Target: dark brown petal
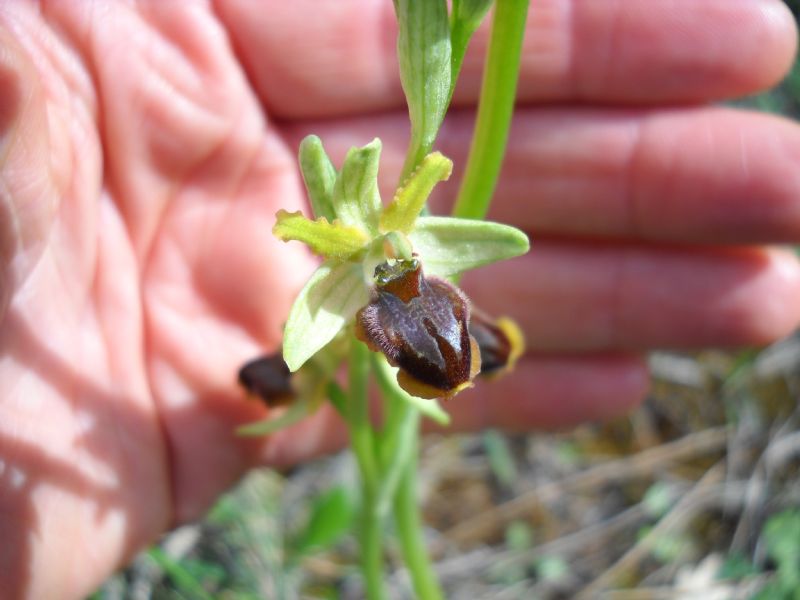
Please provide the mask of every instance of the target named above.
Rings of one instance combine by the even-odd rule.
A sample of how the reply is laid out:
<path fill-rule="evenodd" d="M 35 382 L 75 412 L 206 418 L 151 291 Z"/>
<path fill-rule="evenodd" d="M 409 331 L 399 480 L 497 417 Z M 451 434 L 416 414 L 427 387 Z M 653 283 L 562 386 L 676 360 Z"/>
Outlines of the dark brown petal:
<path fill-rule="evenodd" d="M 470 333 L 475 339 L 480 350 L 481 362 L 481 375 L 490 378 L 499 376 L 513 369 L 514 364 L 524 351 L 524 338 L 521 331 L 514 321 L 507 317 L 502 317 L 494 321 L 487 315 L 481 311 L 473 308 L 469 326 Z"/>
<path fill-rule="evenodd" d="M 270 355 L 260 357 L 247 363 L 239 370 L 238 379 L 240 384 L 251 394 L 258 397 L 268 406 L 272 408 L 290 404 L 295 397 L 295 393 L 291 387 L 290 372 L 280 352 Z"/>
<path fill-rule="evenodd" d="M 383 352 L 391 364 L 402 369 L 397 382 L 412 395 L 429 398 L 451 396 L 470 384 L 480 368 L 480 355 L 467 327 L 469 319 L 469 303 L 461 291 L 446 281 L 436 278 L 425 278 L 417 261 L 397 261 L 403 264 L 392 270 L 390 277 L 376 277 L 377 285 L 370 303 L 358 312 L 356 334 L 374 350 Z M 380 266 L 376 270 L 376 276 L 384 274 L 388 267 Z"/>

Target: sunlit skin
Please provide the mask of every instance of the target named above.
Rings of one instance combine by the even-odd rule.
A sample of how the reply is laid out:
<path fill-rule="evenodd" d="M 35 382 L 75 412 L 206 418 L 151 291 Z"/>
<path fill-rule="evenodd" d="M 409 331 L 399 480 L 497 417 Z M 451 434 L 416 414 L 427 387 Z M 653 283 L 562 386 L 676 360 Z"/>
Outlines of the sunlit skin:
<path fill-rule="evenodd" d="M 339 162 L 348 147 L 382 137 L 384 194 L 390 194 L 402 163 L 407 125 L 393 50 L 395 35 L 391 1 L 272 2 L 252 0 L 119 2 L 6 0 L 0 7 L 0 566 L 3 598 L 81 598 L 165 529 L 198 516 L 253 463 L 284 467 L 343 446 L 345 434 L 330 409 L 268 440 L 236 440 L 233 427 L 263 416 L 265 407 L 245 400 L 235 377 L 243 362 L 275 349 L 293 296 L 315 265 L 300 243 L 284 244 L 270 237 L 276 209 L 303 210 L 306 203 L 293 157 L 300 138 L 314 131 Z M 531 11 L 518 110 L 492 217 L 528 230 L 534 242 L 529 256 L 473 272 L 464 279 L 465 290 L 487 313 L 513 315 L 526 334 L 528 350 L 511 376 L 480 384 L 447 402 L 459 431 L 491 425 L 529 430 L 611 418 L 631 410 L 646 394 L 647 374 L 639 353 L 653 347 L 763 344 L 789 333 L 800 320 L 800 269 L 793 254 L 763 245 L 800 241 L 800 126 L 781 118 L 710 106 L 706 103 L 765 89 L 782 78 L 792 62 L 797 37 L 791 16 L 778 0 L 537 0 Z M 436 209 L 452 201 L 465 157 L 486 31 L 478 34 L 438 147 L 457 165 L 451 181 L 437 187 Z"/>

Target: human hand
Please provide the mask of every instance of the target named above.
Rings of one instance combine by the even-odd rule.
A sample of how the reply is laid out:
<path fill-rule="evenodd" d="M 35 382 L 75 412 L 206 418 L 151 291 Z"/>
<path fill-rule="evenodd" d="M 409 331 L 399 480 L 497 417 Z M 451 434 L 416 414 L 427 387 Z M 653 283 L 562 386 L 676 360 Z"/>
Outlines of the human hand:
<path fill-rule="evenodd" d="M 334 153 L 382 136 L 387 191 L 399 172 L 407 126 L 394 58 L 394 16 L 389 2 L 276 3 L 267 10 L 258 2 L 18 2 L 0 7 L 0 315 L 0 532 L 0 589 L 9 597 L 81 597 L 162 530 L 198 515 L 249 465 L 259 461 L 283 467 L 341 445 L 344 436 L 331 410 L 265 440 L 237 440 L 233 427 L 261 416 L 261 408 L 243 401 L 234 379 L 240 363 L 280 344 L 280 328 L 293 297 L 314 265 L 298 244 L 279 244 L 269 234 L 277 208 L 300 209 L 304 202 L 294 160 L 296 143 L 305 133 L 316 132 Z M 793 58 L 796 31 L 790 15 L 778 0 L 705 0 L 607 2 L 550 0 L 533 5 L 519 94 L 522 101 L 492 217 L 529 230 L 534 246 L 529 256 L 466 277 L 465 288 L 481 307 L 519 319 L 532 350 L 507 379 L 466 392 L 447 404 L 459 429 L 495 425 L 523 429 L 610 417 L 634 407 L 646 390 L 646 373 L 638 352 L 657 346 L 737 345 L 767 342 L 794 329 L 800 315 L 800 270 L 793 255 L 759 245 L 800 239 L 800 128 L 779 118 L 701 106 L 706 102 L 769 87 L 783 74 Z M 463 167 L 484 38 L 478 34 L 439 146 Z M 451 184 L 442 186 L 441 204 L 456 192 Z"/>

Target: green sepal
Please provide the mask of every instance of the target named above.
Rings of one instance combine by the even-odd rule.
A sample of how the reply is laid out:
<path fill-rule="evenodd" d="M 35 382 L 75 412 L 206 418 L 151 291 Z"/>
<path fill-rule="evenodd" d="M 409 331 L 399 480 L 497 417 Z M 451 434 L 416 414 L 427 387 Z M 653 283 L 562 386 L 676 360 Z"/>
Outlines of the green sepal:
<path fill-rule="evenodd" d="M 450 99 L 451 71 L 451 43 L 446 0 L 393 0 L 399 27 L 397 49 L 401 83 L 406 97 L 411 125 L 411 140 L 406 162 L 403 168 L 403 178 L 409 174 L 430 150 L 444 117 Z"/>
<path fill-rule="evenodd" d="M 380 228 L 382 232 L 397 231 L 407 234 L 412 231 L 416 220 L 425 205 L 432 190 L 437 183 L 448 179 L 452 171 L 453 162 L 437 151 L 427 155 L 404 183 L 397 191 L 393 200 L 383 211 L 380 221 Z"/>
<path fill-rule="evenodd" d="M 282 209 L 276 214 L 276 223 L 271 231 L 278 238 L 284 241 L 293 240 L 303 242 L 315 253 L 324 257 L 346 260 L 361 252 L 370 240 L 362 230 L 351 226 L 347 226 L 338 221 L 330 223 L 323 217 L 315 221 L 308 219 L 299 212 L 290 213 Z"/>
<path fill-rule="evenodd" d="M 377 233 L 377 227 L 382 207 L 377 180 L 381 146 L 381 141 L 377 138 L 361 148 L 351 148 L 347 154 L 333 190 L 333 206 L 338 218 L 346 225 L 356 227 L 373 236 Z"/>
<path fill-rule="evenodd" d="M 285 328 L 283 347 L 283 357 L 292 373 L 300 368 L 307 360 L 332 340 L 361 307 L 367 304 L 369 295 L 360 264 L 330 260 L 323 263 L 311 277 L 299 294 L 292 307 Z"/>
<path fill-rule="evenodd" d="M 477 267 L 524 254 L 529 250 L 529 240 L 523 232 L 513 227 L 493 222 L 445 217 L 424 216 L 417 219 L 415 229 L 408 236 L 415 250 L 419 255 L 426 273 L 443 277 L 449 277 Z"/>
<path fill-rule="evenodd" d="M 312 412 L 310 405 L 310 401 L 303 399 L 295 402 L 279 415 L 259 421 L 241 426 L 236 429 L 236 434 L 243 437 L 268 435 L 290 426 L 298 422 Z"/>
<path fill-rule="evenodd" d="M 333 191 L 337 175 L 336 170 L 326 152 L 319 137 L 315 135 L 309 135 L 300 142 L 298 156 L 299 164 L 315 218 L 325 218 L 329 221 L 333 221 L 336 217 L 333 205 Z"/>

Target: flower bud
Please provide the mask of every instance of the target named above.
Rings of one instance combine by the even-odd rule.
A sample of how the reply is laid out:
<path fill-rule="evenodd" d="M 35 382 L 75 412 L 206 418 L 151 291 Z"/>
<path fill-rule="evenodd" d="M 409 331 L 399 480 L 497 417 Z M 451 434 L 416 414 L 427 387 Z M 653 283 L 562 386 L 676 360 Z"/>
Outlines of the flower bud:
<path fill-rule="evenodd" d="M 516 362 L 524 351 L 524 336 L 515 322 L 507 317 L 502 317 L 494 321 L 487 315 L 473 306 L 469 327 L 470 334 L 474 337 L 479 347 L 481 358 L 481 376 L 491 379 L 501 376 L 513 369 Z"/>
<path fill-rule="evenodd" d="M 261 399 L 268 407 L 273 408 L 290 404 L 296 397 L 295 391 L 292 389 L 289 369 L 280 352 L 275 354 L 263 356 L 248 362 L 239 370 L 238 379 L 240 384 L 246 389 L 248 393 Z"/>
<path fill-rule="evenodd" d="M 424 398 L 450 397 L 469 386 L 480 369 L 480 351 L 468 328 L 470 314 L 468 300 L 458 288 L 440 278 L 424 278 L 418 259 L 413 258 L 380 264 L 375 270 L 376 285 L 369 304 L 358 312 L 356 322 L 356 335 L 374 351 L 381 351 L 393 366 L 399 367 L 398 384 L 410 394 Z"/>

